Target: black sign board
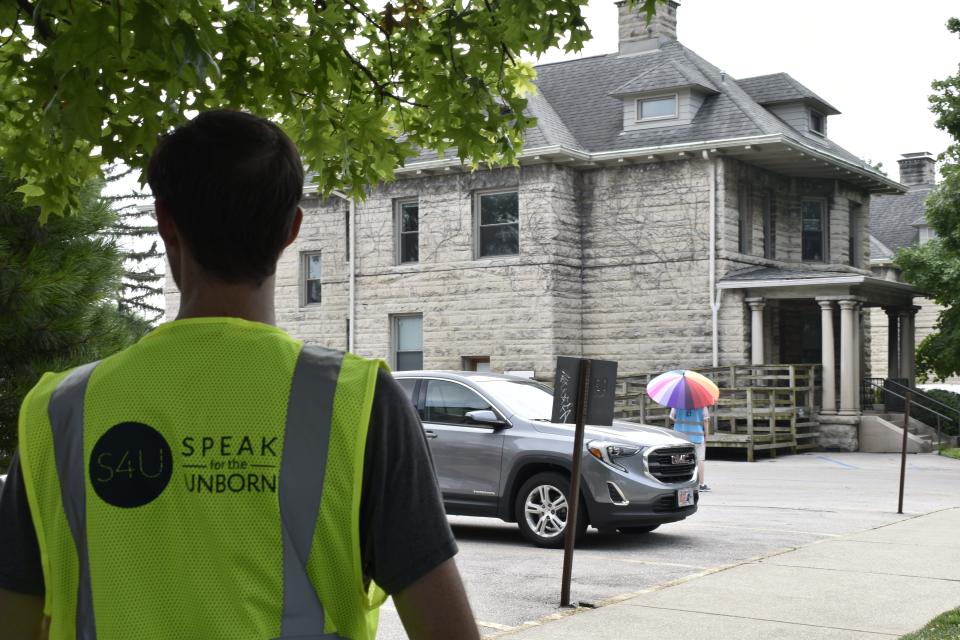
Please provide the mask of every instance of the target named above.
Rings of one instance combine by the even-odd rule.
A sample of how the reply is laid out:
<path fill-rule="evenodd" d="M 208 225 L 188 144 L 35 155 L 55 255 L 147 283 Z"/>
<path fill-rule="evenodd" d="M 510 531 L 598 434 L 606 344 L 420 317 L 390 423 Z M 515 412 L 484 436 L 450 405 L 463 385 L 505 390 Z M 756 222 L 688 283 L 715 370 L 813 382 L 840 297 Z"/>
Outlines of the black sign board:
<path fill-rule="evenodd" d="M 585 422 L 592 425 L 607 426 L 612 425 L 616 383 L 617 363 L 613 361 L 591 360 L 590 375 Z M 555 379 L 553 408 L 551 421 L 557 423 L 574 423 L 579 397 L 580 381 L 583 359 L 568 357 L 558 357 Z"/>
<path fill-rule="evenodd" d="M 583 457 L 585 425 L 610 426 L 613 418 L 617 366 L 616 362 L 563 357 L 558 357 L 555 380 L 554 399 L 551 421 L 555 423 L 575 423 L 574 438 L 571 456 L 571 481 L 568 495 L 579 496 L 581 462 Z M 575 543 L 575 526 L 567 526 L 565 532 L 565 547 L 561 587 L 561 606 L 569 606 L 573 556 Z M 579 500 L 571 500 L 567 515 L 567 522 L 578 522 Z"/>

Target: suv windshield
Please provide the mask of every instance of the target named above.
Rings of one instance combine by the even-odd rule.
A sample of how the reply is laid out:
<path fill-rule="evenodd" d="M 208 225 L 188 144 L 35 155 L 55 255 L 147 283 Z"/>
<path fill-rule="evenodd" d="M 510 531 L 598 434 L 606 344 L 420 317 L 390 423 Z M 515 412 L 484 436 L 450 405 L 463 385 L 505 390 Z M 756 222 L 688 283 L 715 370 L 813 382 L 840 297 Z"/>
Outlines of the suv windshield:
<path fill-rule="evenodd" d="M 523 418 L 533 420 L 550 420 L 553 406 L 553 394 L 551 389 L 545 385 L 530 381 L 498 379 L 475 381 L 475 384 L 488 394 L 506 406 L 510 412 Z"/>

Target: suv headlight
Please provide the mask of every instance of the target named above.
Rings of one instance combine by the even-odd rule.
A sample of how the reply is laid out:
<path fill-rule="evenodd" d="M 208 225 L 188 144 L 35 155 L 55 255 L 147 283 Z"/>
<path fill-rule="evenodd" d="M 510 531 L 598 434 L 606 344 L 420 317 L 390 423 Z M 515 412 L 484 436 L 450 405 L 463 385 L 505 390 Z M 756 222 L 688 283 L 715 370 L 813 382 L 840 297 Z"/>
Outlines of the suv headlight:
<path fill-rule="evenodd" d="M 630 457 L 637 455 L 642 451 L 642 447 L 626 444 L 595 440 L 587 443 L 586 447 L 589 453 L 602 462 L 619 470 L 626 472 L 626 468 L 617 462 L 618 459 Z"/>

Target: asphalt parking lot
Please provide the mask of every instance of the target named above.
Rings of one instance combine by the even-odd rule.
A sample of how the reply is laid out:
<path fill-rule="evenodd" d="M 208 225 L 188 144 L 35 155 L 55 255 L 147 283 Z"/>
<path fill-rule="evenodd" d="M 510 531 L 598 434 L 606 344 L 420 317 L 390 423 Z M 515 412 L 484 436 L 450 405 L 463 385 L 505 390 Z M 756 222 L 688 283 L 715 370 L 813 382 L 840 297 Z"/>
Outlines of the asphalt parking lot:
<path fill-rule="evenodd" d="M 638 536 L 600 534 L 592 529 L 576 552 L 571 593 L 573 601 L 599 606 L 654 586 L 685 579 L 732 564 L 941 509 L 960 506 L 960 461 L 929 454 L 909 455 L 903 516 L 896 514 L 900 457 L 890 454 L 836 453 L 815 452 L 748 463 L 730 460 L 707 460 L 707 481 L 715 490 L 702 495 L 699 512 L 685 521 L 664 525 L 654 533 Z M 524 542 L 515 526 L 490 519 L 454 517 L 450 519 L 461 550 L 457 558 L 481 632 L 488 637 L 500 636 L 560 613 L 559 598 L 562 551 L 538 549 Z M 379 638 L 385 640 L 406 637 L 390 601 L 382 610 Z"/>

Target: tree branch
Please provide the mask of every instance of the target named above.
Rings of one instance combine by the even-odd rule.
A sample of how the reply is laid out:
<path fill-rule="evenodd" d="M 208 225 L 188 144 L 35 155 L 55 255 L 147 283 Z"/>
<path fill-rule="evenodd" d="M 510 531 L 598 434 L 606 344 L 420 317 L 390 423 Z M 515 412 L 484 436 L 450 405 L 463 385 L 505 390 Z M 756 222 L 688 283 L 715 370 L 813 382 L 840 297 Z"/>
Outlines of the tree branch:
<path fill-rule="evenodd" d="M 48 41 L 53 38 L 53 32 L 49 25 L 39 14 L 39 6 L 34 6 L 27 0 L 18 0 L 18 4 L 21 9 L 28 14 L 29 19 L 37 29 L 43 39 Z"/>

